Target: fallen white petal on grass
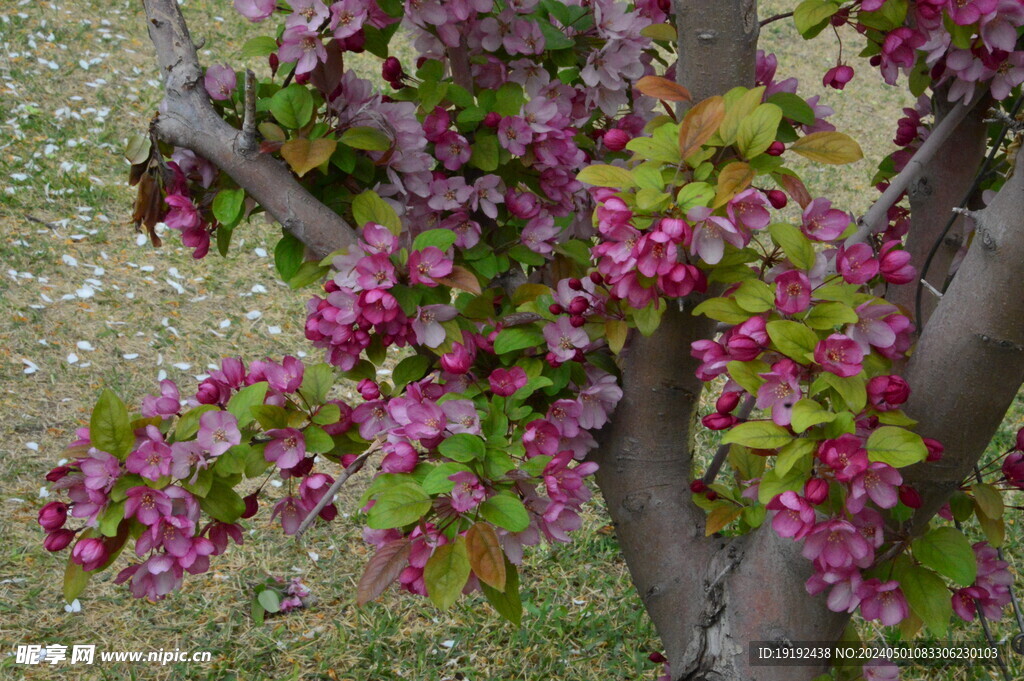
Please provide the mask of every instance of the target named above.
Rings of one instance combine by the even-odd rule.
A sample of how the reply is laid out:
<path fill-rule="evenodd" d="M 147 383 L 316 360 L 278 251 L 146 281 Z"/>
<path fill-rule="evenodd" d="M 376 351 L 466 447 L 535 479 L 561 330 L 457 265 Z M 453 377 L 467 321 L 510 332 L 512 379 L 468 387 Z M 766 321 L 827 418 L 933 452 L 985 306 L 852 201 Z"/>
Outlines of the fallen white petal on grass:
<path fill-rule="evenodd" d="M 31 361 L 32 360 L 22 359 L 22 363 L 25 365 L 25 369 L 23 371 L 24 374 L 29 375 L 36 373 L 39 369 L 38 365 Z"/>
<path fill-rule="evenodd" d="M 33 451 L 39 451 L 39 444 L 35 442 L 26 442 L 25 445 L 26 448 Z"/>
<path fill-rule="evenodd" d="M 81 340 L 83 341 L 78 341 L 76 345 L 79 350 L 86 351 L 94 351 L 95 349 L 90 342 L 86 340 Z"/>
<path fill-rule="evenodd" d="M 192 366 L 188 363 L 180 362 L 178 363 L 174 363 L 172 366 L 182 371 L 188 371 Z"/>
<path fill-rule="evenodd" d="M 258 319 L 262 316 L 262 312 L 257 310 L 253 310 L 246 313 L 245 317 L 250 320 L 254 320 Z"/>
<path fill-rule="evenodd" d="M 185 293 L 185 289 L 180 284 L 169 278 L 164 280 L 180 295 Z"/>
<path fill-rule="evenodd" d="M 224 329 L 229 328 L 231 325 L 231 321 L 228 319 L 224 319 L 219 322 L 219 328 Z"/>
<path fill-rule="evenodd" d="M 268 333 L 272 335 L 277 335 L 282 333 L 281 327 L 277 326 L 268 326 L 267 329 Z"/>
<path fill-rule="evenodd" d="M 82 607 L 80 601 L 76 597 L 70 604 L 66 604 L 64 607 L 65 612 L 72 613 L 77 613 L 82 611 Z"/>
<path fill-rule="evenodd" d="M 264 248 L 258 247 L 254 249 L 254 252 L 258 257 L 263 258 L 267 257 L 268 253 L 267 252 Z"/>
<path fill-rule="evenodd" d="M 74 364 L 78 362 L 79 360 L 78 356 L 74 353 L 69 353 L 67 356 L 66 361 L 70 364 Z"/>
<path fill-rule="evenodd" d="M 95 294 L 95 290 L 90 286 L 84 286 L 77 289 L 75 293 L 80 298 L 85 299 L 93 297 Z"/>
<path fill-rule="evenodd" d="M 39 497 L 42 498 L 46 498 L 50 496 L 50 492 L 48 488 L 46 487 L 41 487 L 39 491 Z"/>
<path fill-rule="evenodd" d="M 63 263 L 71 267 L 77 267 L 78 263 L 77 259 L 70 255 L 64 254 L 62 258 Z"/>
<path fill-rule="evenodd" d="M 133 360 L 138 358 L 140 354 L 136 353 L 125 353 L 127 354 L 123 354 L 123 358 L 127 360 Z"/>

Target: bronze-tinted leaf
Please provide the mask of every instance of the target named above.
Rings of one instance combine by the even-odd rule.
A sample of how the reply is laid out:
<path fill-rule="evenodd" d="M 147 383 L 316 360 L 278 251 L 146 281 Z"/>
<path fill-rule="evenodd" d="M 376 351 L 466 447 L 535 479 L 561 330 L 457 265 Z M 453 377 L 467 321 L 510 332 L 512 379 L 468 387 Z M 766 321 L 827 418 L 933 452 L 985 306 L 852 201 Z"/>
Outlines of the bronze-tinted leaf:
<path fill-rule="evenodd" d="M 506 581 L 505 558 L 497 535 L 494 529 L 488 522 L 478 522 L 469 529 L 466 535 L 466 543 L 470 564 L 473 571 L 479 579 L 500 591 L 504 591 Z"/>
<path fill-rule="evenodd" d="M 654 97 L 660 100 L 677 102 L 680 101 L 689 101 L 691 98 L 689 91 L 681 85 L 665 78 L 657 76 L 644 76 L 636 82 L 634 87 L 643 94 L 649 96 Z"/>
<path fill-rule="evenodd" d="M 456 265 L 449 276 L 445 277 L 436 277 L 435 280 L 439 283 L 446 286 L 459 289 L 478 295 L 482 294 L 482 289 L 475 275 L 471 272 L 463 267 Z"/>
<path fill-rule="evenodd" d="M 724 99 L 720 96 L 714 96 L 699 103 L 687 112 L 680 126 L 679 137 L 680 155 L 684 159 L 694 153 L 714 135 L 725 116 Z"/>
<path fill-rule="evenodd" d="M 357 605 L 363 605 L 377 598 L 399 575 L 408 564 L 411 545 L 409 538 L 402 538 L 390 542 L 382 546 L 368 562 L 357 588 Z"/>

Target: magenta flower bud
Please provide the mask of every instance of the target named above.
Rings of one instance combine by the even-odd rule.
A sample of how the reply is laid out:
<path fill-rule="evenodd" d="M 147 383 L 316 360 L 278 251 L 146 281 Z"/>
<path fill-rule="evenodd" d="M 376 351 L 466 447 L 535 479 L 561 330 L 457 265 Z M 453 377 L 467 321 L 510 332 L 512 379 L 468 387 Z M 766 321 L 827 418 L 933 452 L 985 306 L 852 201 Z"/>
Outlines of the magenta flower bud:
<path fill-rule="evenodd" d="M 776 140 L 771 143 L 765 153 L 772 156 L 780 156 L 785 150 L 785 145 L 781 142 Z"/>
<path fill-rule="evenodd" d="M 569 320 L 572 327 L 576 328 L 580 328 L 586 324 L 586 320 L 583 316 L 577 315 L 572 315 Z"/>
<path fill-rule="evenodd" d="M 297 84 L 301 85 L 305 85 L 309 82 L 310 76 L 308 71 L 304 73 L 298 74 L 295 75 L 294 80 Z"/>
<path fill-rule="evenodd" d="M 714 431 L 723 430 L 732 426 L 739 420 L 736 417 L 729 414 L 716 413 L 707 414 L 702 420 L 702 424 L 707 428 Z"/>
<path fill-rule="evenodd" d="M 829 491 L 829 486 L 827 481 L 821 478 L 813 477 L 805 482 L 804 493 L 805 498 L 811 505 L 819 505 L 825 502 L 828 497 Z"/>
<path fill-rule="evenodd" d="M 761 353 L 763 346 L 754 339 L 745 335 L 738 334 L 730 337 L 726 344 L 730 358 L 739 361 L 750 361 L 754 359 Z"/>
<path fill-rule="evenodd" d="M 832 68 L 827 71 L 823 79 L 823 85 L 839 90 L 844 89 L 845 85 L 851 81 L 854 75 L 854 69 L 847 65 L 840 65 Z"/>
<path fill-rule="evenodd" d="M 362 379 L 357 386 L 358 391 L 364 400 L 375 400 L 380 397 L 380 393 L 379 386 L 373 381 L 369 379 Z"/>
<path fill-rule="evenodd" d="M 473 357 L 466 347 L 460 343 L 455 343 L 451 352 L 445 354 L 441 356 L 440 361 L 442 368 L 447 372 L 460 375 L 468 372 L 472 366 L 473 361 Z"/>
<path fill-rule="evenodd" d="M 1024 427 L 1018 430 L 1016 437 L 1016 449 L 1019 450 L 1024 451 Z"/>
<path fill-rule="evenodd" d="M 910 393 L 910 387 L 902 377 L 894 375 L 885 375 L 872 378 L 867 385 L 867 392 L 870 403 L 877 409 L 884 411 L 894 410 L 907 401 Z"/>
<path fill-rule="evenodd" d="M 512 395 L 519 389 L 526 385 L 528 381 L 528 377 L 522 367 L 514 366 L 509 369 L 498 368 L 492 371 L 488 379 L 491 390 L 495 395 L 506 397 Z"/>
<path fill-rule="evenodd" d="M 48 533 L 43 543 L 44 548 L 48 551 L 53 552 L 61 551 L 69 545 L 75 536 L 75 532 L 67 529 L 58 529 Z"/>
<path fill-rule="evenodd" d="M 567 285 L 571 290 L 579 291 L 583 290 L 583 285 L 581 280 L 577 278 L 570 278 Z"/>
<path fill-rule="evenodd" d="M 271 70 L 272 75 L 276 75 L 279 65 L 280 61 L 278 56 L 276 52 L 272 53 L 268 56 L 268 64 Z"/>
<path fill-rule="evenodd" d="M 788 197 L 782 190 L 774 189 L 766 192 L 767 199 L 775 209 L 783 209 L 788 203 Z"/>
<path fill-rule="evenodd" d="M 1024 489 L 1024 453 L 1018 452 L 1011 452 L 1004 460 L 1002 466 L 1002 471 L 1008 483 L 1019 489 Z"/>
<path fill-rule="evenodd" d="M 909 508 L 914 509 L 919 509 L 922 505 L 922 499 L 918 491 L 915 489 L 906 485 L 901 485 L 898 489 L 899 498 L 902 503 Z"/>
<path fill-rule="evenodd" d="M 667 662 L 667 658 L 662 654 L 658 652 L 652 652 L 648 657 L 649 660 L 654 663 L 663 663 Z M 695 483 L 700 481 L 694 481 Z M 667 11 L 668 10 L 662 10 Z M 692 490 L 692 484 L 691 487 Z"/>
<path fill-rule="evenodd" d="M 385 59 L 382 65 L 382 76 L 385 81 L 396 81 L 404 77 L 405 75 L 400 62 L 397 58 L 392 56 Z"/>
<path fill-rule="evenodd" d="M 38 523 L 44 529 L 48 531 L 55 530 L 62 527 L 66 521 L 67 517 L 68 506 L 63 503 L 54 501 L 43 506 L 38 513 Z"/>
<path fill-rule="evenodd" d="M 556 315 L 560 315 L 564 313 L 565 309 L 561 305 L 557 303 L 553 303 L 548 308 L 550 313 Z"/>
<path fill-rule="evenodd" d="M 590 306 L 590 305 L 586 298 L 582 296 L 576 296 L 571 302 L 569 306 L 569 312 L 573 315 L 582 315 Z"/>
<path fill-rule="evenodd" d="M 915 268 L 910 264 L 911 254 L 901 249 L 899 240 L 893 240 L 884 244 L 879 254 L 879 269 L 885 281 L 892 284 L 901 285 L 909 283 L 915 280 L 917 276 Z"/>
<path fill-rule="evenodd" d="M 604 277 L 599 271 L 594 271 L 589 274 L 589 277 L 593 283 L 597 285 L 601 285 L 604 281 Z"/>
<path fill-rule="evenodd" d="M 708 490 L 705 495 L 706 499 L 710 501 L 716 501 L 719 497 L 718 493 L 713 490 Z"/>
<path fill-rule="evenodd" d="M 196 400 L 201 404 L 217 404 L 220 398 L 221 392 L 215 381 L 208 378 L 201 383 L 196 394 Z"/>
<path fill-rule="evenodd" d="M 94 570 L 106 560 L 109 554 L 108 550 L 102 540 L 97 538 L 86 538 L 78 542 L 73 549 L 71 559 L 74 562 L 82 566 L 83 570 L 88 571 Z"/>
<path fill-rule="evenodd" d="M 929 451 L 925 461 L 932 462 L 941 460 L 944 453 L 944 446 L 937 440 L 930 438 L 923 438 L 923 441 Z"/>
<path fill-rule="evenodd" d="M 491 111 L 484 117 L 483 123 L 485 126 L 493 129 L 498 127 L 502 119 L 502 116 L 496 112 Z"/>
<path fill-rule="evenodd" d="M 605 132 L 602 139 L 606 147 L 612 151 L 622 151 L 631 139 L 629 133 L 622 129 L 614 128 Z"/>
<path fill-rule="evenodd" d="M 731 391 L 729 392 L 725 392 L 720 396 L 716 402 L 716 411 L 721 414 L 727 414 L 733 411 L 740 401 L 740 392 L 736 391 Z"/>
<path fill-rule="evenodd" d="M 253 517 L 257 513 L 259 505 L 258 500 L 258 492 L 249 495 L 243 499 L 245 505 L 245 509 L 240 517 L 246 519 Z"/>
<path fill-rule="evenodd" d="M 45 477 L 48 482 L 56 482 L 64 477 L 72 470 L 66 466 L 58 466 L 48 472 Z"/>

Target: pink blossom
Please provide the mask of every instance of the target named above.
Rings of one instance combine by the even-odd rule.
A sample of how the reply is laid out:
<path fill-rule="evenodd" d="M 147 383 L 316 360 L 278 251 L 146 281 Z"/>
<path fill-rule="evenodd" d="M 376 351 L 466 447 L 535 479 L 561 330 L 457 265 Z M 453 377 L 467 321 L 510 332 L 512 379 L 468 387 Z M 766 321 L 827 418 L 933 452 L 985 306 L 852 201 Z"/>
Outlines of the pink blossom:
<path fill-rule="evenodd" d="M 260 22 L 271 16 L 276 8 L 277 0 L 234 0 L 234 5 L 237 11 L 252 22 Z"/>
<path fill-rule="evenodd" d="M 318 33 L 301 24 L 286 29 L 281 37 L 281 44 L 278 55 L 282 62 L 296 62 L 295 71 L 296 75 L 308 73 L 314 69 L 318 63 L 327 61 L 327 51 L 321 41 Z"/>
<path fill-rule="evenodd" d="M 453 262 L 438 248 L 431 245 L 421 250 L 415 250 L 410 253 L 408 264 L 410 283 L 414 284 L 422 284 L 428 286 L 435 286 L 439 283 L 434 280 L 450 275 L 453 269 Z"/>
<path fill-rule="evenodd" d="M 582 328 L 573 327 L 568 317 L 562 315 L 557 321 L 546 325 L 543 332 L 548 348 L 559 362 L 569 361 L 575 358 L 577 351 L 588 346 L 590 342 L 588 335 Z"/>
<path fill-rule="evenodd" d="M 330 27 L 336 40 L 341 40 L 354 35 L 362 29 L 364 23 L 367 19 L 367 3 L 356 0 L 341 0 L 331 5 L 330 9 L 331 17 Z"/>
<path fill-rule="evenodd" d="M 900 675 L 899 667 L 888 659 L 880 658 L 875 658 L 863 664 L 862 671 L 865 681 L 899 681 Z"/>
<path fill-rule="evenodd" d="M 831 519 L 815 526 L 805 538 L 802 554 L 807 559 L 814 560 L 819 569 L 844 568 L 854 565 L 865 567 L 870 564 L 873 557 L 873 550 L 866 540 L 849 521 L 838 519 Z"/>
<path fill-rule="evenodd" d="M 458 312 L 452 305 L 435 304 L 417 307 L 417 315 L 412 321 L 412 327 L 418 344 L 433 348 L 440 346 L 444 342 L 447 332 L 441 323 L 454 319 Z"/>
<path fill-rule="evenodd" d="M 749 187 L 732 198 L 726 206 L 729 219 L 736 225 L 751 230 L 759 230 L 765 228 L 770 221 L 770 215 L 767 209 L 769 202 L 762 191 Z"/>
<path fill-rule="evenodd" d="M 235 71 L 228 66 L 224 65 L 213 65 L 207 68 L 204 78 L 204 87 L 211 98 L 215 100 L 228 100 L 237 85 L 237 80 Z"/>
<path fill-rule="evenodd" d="M 106 561 L 109 556 L 109 552 L 102 539 L 96 538 L 87 538 L 78 540 L 73 549 L 71 556 L 71 561 L 80 565 L 84 571 L 90 571 L 94 570 Z"/>
<path fill-rule="evenodd" d="M 969 26 L 978 22 L 982 17 L 995 11 L 997 7 L 998 0 L 946 0 L 945 7 L 951 19 L 957 24 L 961 26 Z"/>
<path fill-rule="evenodd" d="M 271 440 L 265 445 L 264 456 L 266 460 L 275 463 L 280 469 L 290 469 L 297 465 L 306 455 L 305 441 L 302 433 L 295 428 L 272 429 L 265 433 Z"/>
<path fill-rule="evenodd" d="M 527 424 L 522 439 L 528 457 L 541 456 L 553 456 L 558 450 L 560 435 L 557 426 L 547 420 L 537 419 Z"/>
<path fill-rule="evenodd" d="M 489 376 L 488 380 L 491 391 L 496 395 L 505 397 L 510 396 L 527 384 L 528 378 L 526 372 L 520 367 L 514 366 L 508 369 L 500 368 L 494 369 Z"/>
<path fill-rule="evenodd" d="M 809 307 L 811 299 L 811 284 L 806 274 L 798 270 L 791 270 L 778 275 L 775 279 L 776 290 L 775 301 L 777 309 L 784 314 L 789 315 L 797 314 L 805 310 Z"/>
<path fill-rule="evenodd" d="M 857 342 L 842 334 L 833 334 L 817 344 L 814 353 L 815 362 L 821 365 L 823 369 L 841 377 L 849 377 L 859 374 L 862 369 L 861 363 L 865 354 Z"/>
<path fill-rule="evenodd" d="M 407 442 L 401 441 L 393 444 L 389 444 L 384 447 L 385 455 L 381 463 L 381 471 L 388 473 L 411 473 L 419 462 L 419 455 L 413 446 Z"/>
<path fill-rule="evenodd" d="M 851 220 L 848 214 L 831 207 L 831 201 L 823 198 L 813 199 L 803 211 L 802 231 L 809 238 L 816 241 L 832 241 L 839 237 L 848 227 Z"/>
<path fill-rule="evenodd" d="M 791 423 L 792 408 L 803 394 L 800 384 L 800 367 L 790 359 L 786 358 L 775 363 L 770 372 L 759 374 L 766 381 L 758 388 L 756 406 L 761 409 L 771 408 L 773 422 L 781 426 L 787 426 Z"/>
<path fill-rule="evenodd" d="M 184 570 L 172 557 L 162 553 L 152 554 L 143 564 L 133 565 L 124 569 L 116 576 L 115 583 L 120 584 L 131 578 L 131 591 L 133 596 L 137 598 L 146 598 L 150 600 L 158 600 L 163 598 L 169 593 L 180 587 Z"/>
<path fill-rule="evenodd" d="M 453 171 L 457 170 L 470 160 L 472 150 L 465 137 L 453 131 L 447 131 L 435 142 L 435 155 L 447 170 Z"/>
<path fill-rule="evenodd" d="M 237 420 L 233 414 L 225 411 L 211 411 L 203 414 L 200 418 L 200 427 L 196 439 L 199 444 L 214 457 L 221 455 L 233 446 L 240 444 L 241 436 L 237 426 Z"/>
<path fill-rule="evenodd" d="M 908 383 L 901 377 L 896 375 L 883 375 L 872 378 L 867 385 L 868 398 L 871 405 L 880 411 L 890 411 L 898 408 L 909 398 L 910 390 Z"/>
<path fill-rule="evenodd" d="M 307 507 L 302 500 L 291 496 L 289 496 L 280 500 L 274 507 L 271 517 L 272 520 L 280 514 L 283 531 L 287 535 L 292 535 L 296 533 L 300 524 L 309 513 L 311 509 Z"/>
<path fill-rule="evenodd" d="M 873 462 L 850 482 L 850 493 L 847 499 L 847 507 L 852 513 L 856 513 L 863 509 L 868 497 L 880 508 L 886 509 L 894 507 L 898 500 L 898 488 L 902 483 L 902 477 L 896 469 L 884 462 Z"/>
<path fill-rule="evenodd" d="M 699 257 L 708 264 L 713 265 L 721 261 L 724 254 L 724 244 L 727 242 L 738 248 L 742 248 L 747 241 L 732 222 L 726 218 L 712 215 L 710 208 L 703 206 L 695 206 L 688 211 L 687 219 L 693 226 L 693 237 L 691 245 L 691 254 Z"/>
<path fill-rule="evenodd" d="M 460 471 L 448 477 L 455 484 L 451 492 L 451 506 L 457 513 L 465 513 L 477 507 L 486 497 L 486 491 L 477 476 L 468 471 Z"/>
<path fill-rule="evenodd" d="M 172 463 L 171 448 L 164 441 L 162 433 L 154 426 L 146 426 L 146 439 L 126 458 L 125 467 L 129 472 L 136 473 L 147 479 L 156 480 L 170 474 L 170 468 Z"/>
<path fill-rule="evenodd" d="M 857 588 L 857 594 L 861 600 L 860 607 L 861 613 L 865 620 L 879 620 L 883 626 L 894 626 L 909 616 L 909 606 L 896 580 L 881 582 L 877 579 L 867 579 Z"/>
<path fill-rule="evenodd" d="M 900 248 L 901 244 L 897 239 L 884 244 L 879 254 L 879 269 L 886 282 L 899 285 L 907 284 L 915 280 L 917 276 L 916 270 L 910 263 L 911 257 L 910 253 Z"/>
<path fill-rule="evenodd" d="M 965 621 L 969 622 L 974 620 L 977 610 L 976 601 L 983 598 L 987 598 L 988 594 L 984 589 L 975 586 L 955 590 L 951 598 L 952 608 L 955 614 Z"/>
<path fill-rule="evenodd" d="M 819 447 L 817 457 L 834 471 L 836 479 L 845 482 L 849 482 L 866 469 L 869 463 L 866 451 L 863 447 L 863 442 L 854 435 L 845 434 L 836 439 L 823 441 Z"/>
<path fill-rule="evenodd" d="M 143 398 L 142 407 L 142 415 L 147 418 L 158 416 L 174 416 L 181 410 L 179 390 L 173 380 L 165 379 L 160 382 L 160 396 L 156 397 L 148 395 Z"/>
<path fill-rule="evenodd" d="M 533 131 L 525 120 L 517 116 L 506 116 L 500 122 L 498 128 L 498 138 L 500 145 L 516 157 L 525 155 L 528 144 L 533 140 Z"/>
<path fill-rule="evenodd" d="M 859 243 L 848 247 L 840 246 L 836 256 L 837 271 L 842 275 L 845 282 L 857 285 L 867 283 L 879 273 L 879 262 L 874 257 L 873 252 L 869 244 Z"/>
<path fill-rule="evenodd" d="M 839 90 L 843 90 L 848 83 L 853 79 L 854 73 L 853 68 L 847 65 L 838 65 L 828 70 L 823 78 L 823 85 Z"/>
<path fill-rule="evenodd" d="M 803 539 L 814 527 L 816 516 L 814 509 L 809 502 L 792 491 L 786 491 L 772 499 L 766 507 L 777 512 L 772 520 L 772 527 L 780 537 L 792 537 L 798 540 Z"/>
<path fill-rule="evenodd" d="M 550 255 L 553 251 L 553 245 L 555 240 L 561 232 L 561 228 L 554 223 L 554 219 L 545 212 L 528 221 L 520 235 L 521 242 L 534 252 L 544 255 Z"/>

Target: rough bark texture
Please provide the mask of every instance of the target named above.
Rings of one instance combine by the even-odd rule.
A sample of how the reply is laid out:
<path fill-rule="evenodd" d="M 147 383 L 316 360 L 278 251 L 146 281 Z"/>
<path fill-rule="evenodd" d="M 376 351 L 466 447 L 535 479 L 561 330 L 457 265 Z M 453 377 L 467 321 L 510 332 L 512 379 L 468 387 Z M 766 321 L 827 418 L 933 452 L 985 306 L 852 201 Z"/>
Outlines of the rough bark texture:
<path fill-rule="evenodd" d="M 930 250 L 952 215 L 952 208 L 957 206 L 969 189 L 985 153 L 986 125 L 983 121 L 988 107 L 980 105 L 973 107 L 954 129 L 950 137 L 953 142 L 943 144 L 921 170 L 920 175 L 908 188 L 911 211 L 911 227 L 904 247 L 912 256 L 911 262 L 920 274 Z M 954 257 L 962 245 L 964 217 L 960 216 L 947 234 L 931 262 L 926 279 L 936 290 L 941 290 Z M 886 297 L 892 302 L 903 306 L 912 315 L 916 314 L 915 303 L 918 281 L 906 285 L 891 287 Z M 921 328 L 925 326 L 939 299 L 927 290 L 922 293 L 922 319 L 913 321 Z M 940 93 L 936 98 L 939 105 L 943 103 L 944 95 Z M 939 115 L 943 118 L 953 112 L 940 110 Z"/>
<path fill-rule="evenodd" d="M 926 523 L 972 469 L 1000 423 L 1024 379 L 1024 289 L 1020 280 L 1024 251 L 1024 155 L 1019 156 L 1015 173 L 987 208 L 979 214 L 973 243 L 953 282 L 941 300 L 924 331 L 905 377 L 913 389 L 906 411 L 920 422 L 918 430 L 923 436 L 937 438 L 946 448 L 941 462 L 911 467 L 904 472 L 905 479 L 921 491 L 925 503 L 916 515 L 918 527 Z"/>
<path fill-rule="evenodd" d="M 194 46 L 176 0 L 144 0 L 149 31 L 165 83 L 165 94 L 155 126 L 158 136 L 166 142 L 189 149 L 210 161 L 230 176 L 275 219 L 320 257 L 354 242 L 354 233 L 344 220 L 304 189 L 282 163 L 253 149 L 243 142 L 242 132 L 234 128 L 217 115 L 202 84 L 203 75 Z"/>

